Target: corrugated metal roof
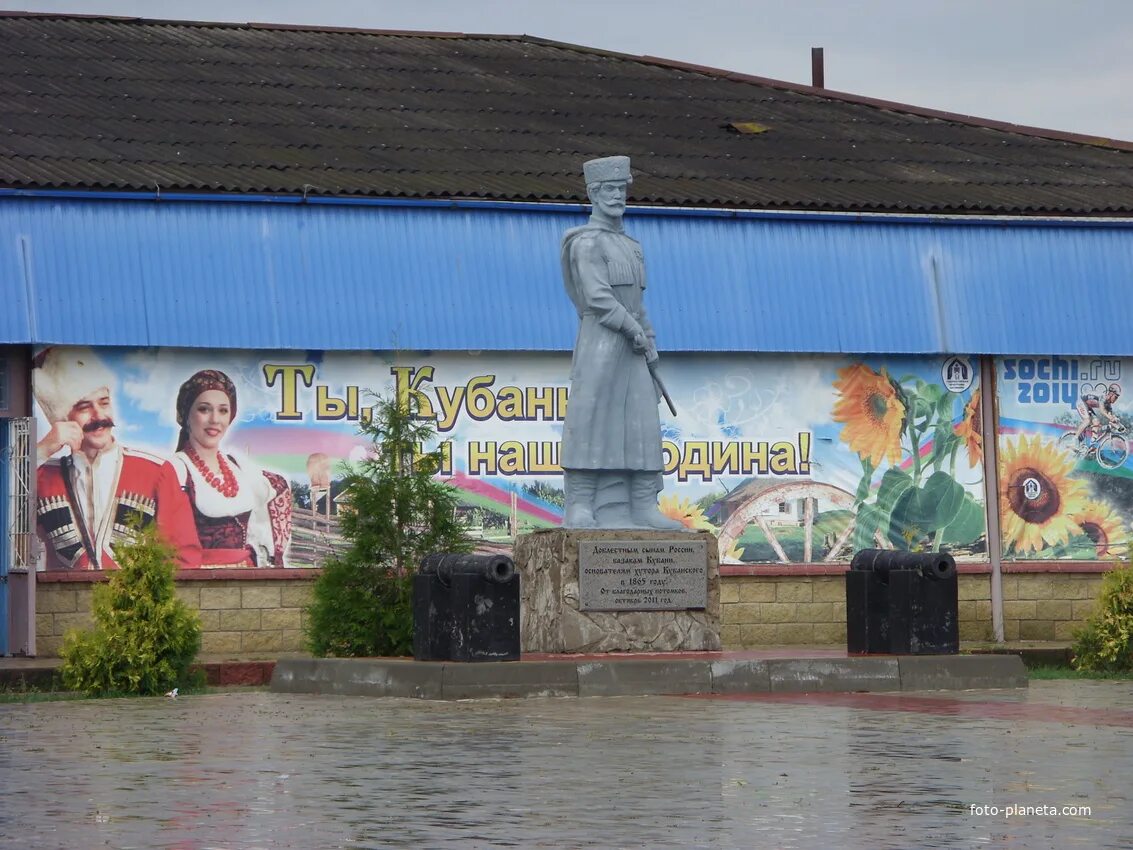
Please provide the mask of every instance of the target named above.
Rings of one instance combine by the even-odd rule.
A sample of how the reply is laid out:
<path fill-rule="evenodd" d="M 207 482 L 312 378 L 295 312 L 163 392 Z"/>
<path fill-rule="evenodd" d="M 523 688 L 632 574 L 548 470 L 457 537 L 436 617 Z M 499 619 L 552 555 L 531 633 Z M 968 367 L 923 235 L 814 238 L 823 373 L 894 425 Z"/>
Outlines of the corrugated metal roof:
<path fill-rule="evenodd" d="M 1133 213 L 1133 144 L 1019 127 L 799 85 L 517 36 L 417 34 L 0 13 L 0 186 L 266 193 L 515 200 L 585 200 L 578 171 L 585 158 L 613 153 L 629 153 L 639 174 L 630 201 L 644 204 L 809 210 L 1096 215 Z M 755 134 L 736 132 L 740 122 L 756 122 L 768 130 Z"/>
<path fill-rule="evenodd" d="M 560 280 L 559 243 L 564 230 L 585 221 L 585 211 L 544 206 L 475 208 L 447 205 L 328 205 L 7 199 L 0 207 L 0 269 L 6 310 L 0 311 L 0 342 L 261 349 L 570 350 L 577 325 Z M 648 306 L 664 350 L 826 352 L 1133 355 L 1125 309 L 1133 276 L 1133 224 L 1082 226 L 1066 223 L 897 223 L 887 218 L 651 214 L 629 211 L 626 229 L 644 245 L 649 271 Z"/>

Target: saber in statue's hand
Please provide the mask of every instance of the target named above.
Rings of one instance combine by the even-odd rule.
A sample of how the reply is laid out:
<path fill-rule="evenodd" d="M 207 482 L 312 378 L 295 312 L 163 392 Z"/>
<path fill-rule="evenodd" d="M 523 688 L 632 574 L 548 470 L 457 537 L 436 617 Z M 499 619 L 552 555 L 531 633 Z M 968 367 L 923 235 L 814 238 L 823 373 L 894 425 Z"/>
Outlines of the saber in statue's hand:
<path fill-rule="evenodd" d="M 677 414 L 675 406 L 666 388 L 657 371 L 657 364 L 658 360 L 656 350 L 652 343 L 651 339 L 646 336 L 644 332 L 637 332 L 632 339 L 632 347 L 635 352 L 644 356 L 653 382 L 657 390 L 665 401 L 672 415 L 676 418 Z"/>
<path fill-rule="evenodd" d="M 652 362 L 648 363 L 648 367 L 652 378 L 655 385 L 665 401 L 673 417 L 677 417 L 677 412 L 674 404 L 669 394 L 656 369 L 656 359 Z"/>

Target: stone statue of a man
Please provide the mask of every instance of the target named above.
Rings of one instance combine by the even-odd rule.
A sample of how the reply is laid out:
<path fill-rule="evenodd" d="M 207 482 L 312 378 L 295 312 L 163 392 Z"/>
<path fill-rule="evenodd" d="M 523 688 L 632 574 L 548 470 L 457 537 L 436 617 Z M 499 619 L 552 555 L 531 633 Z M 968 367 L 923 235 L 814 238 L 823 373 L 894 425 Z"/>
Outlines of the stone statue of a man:
<path fill-rule="evenodd" d="M 585 162 L 583 169 L 593 214 L 587 224 L 564 233 L 561 251 L 564 284 L 581 320 L 572 361 L 570 393 L 559 461 L 565 472 L 565 528 L 684 528 L 681 524 L 660 514 L 656 498 L 661 487 L 662 457 L 657 388 L 650 368 L 658 358 L 653 330 L 644 308 L 645 273 L 643 253 L 639 243 L 625 234 L 622 225 L 628 186 L 632 181 L 628 156 L 613 156 Z"/>

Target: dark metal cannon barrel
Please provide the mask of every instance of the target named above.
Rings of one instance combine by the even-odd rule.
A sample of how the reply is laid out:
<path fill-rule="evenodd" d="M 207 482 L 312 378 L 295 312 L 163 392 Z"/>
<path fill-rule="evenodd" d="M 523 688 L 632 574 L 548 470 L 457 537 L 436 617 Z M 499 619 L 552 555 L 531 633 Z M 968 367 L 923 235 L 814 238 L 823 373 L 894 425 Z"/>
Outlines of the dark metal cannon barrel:
<path fill-rule="evenodd" d="M 950 554 L 941 552 L 915 553 L 895 550 L 865 549 L 856 553 L 851 563 L 851 569 L 861 571 L 888 572 L 896 570 L 911 570 L 919 572 L 923 577 L 938 580 L 948 579 L 956 574 L 956 566 L 954 558 Z"/>
<path fill-rule="evenodd" d="M 500 554 L 485 555 L 457 553 L 430 554 L 423 558 L 419 570 L 420 574 L 435 574 L 442 582 L 449 583 L 453 575 L 471 575 L 480 576 L 489 581 L 500 584 L 504 584 L 512 580 L 516 573 L 514 562 L 510 557 Z"/>

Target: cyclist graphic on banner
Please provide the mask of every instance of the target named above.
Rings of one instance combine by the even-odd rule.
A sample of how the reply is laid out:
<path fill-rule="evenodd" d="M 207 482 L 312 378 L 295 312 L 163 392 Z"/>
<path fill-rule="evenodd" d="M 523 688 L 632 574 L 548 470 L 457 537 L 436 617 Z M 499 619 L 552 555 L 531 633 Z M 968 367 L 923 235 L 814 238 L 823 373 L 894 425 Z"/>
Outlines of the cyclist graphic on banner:
<path fill-rule="evenodd" d="M 1059 447 L 1079 459 L 1084 458 L 1092 460 L 1104 470 L 1114 470 L 1123 466 L 1129 455 L 1129 447 L 1125 436 L 1127 428 L 1114 409 L 1122 390 L 1118 383 L 1085 385 L 1075 407 L 1079 422 L 1059 439 Z"/>
<path fill-rule="evenodd" d="M 1103 425 L 1103 416 L 1119 432 L 1124 430 L 1122 425 L 1113 408 L 1121 393 L 1121 387 L 1116 383 L 1111 383 L 1106 387 L 1105 396 L 1100 395 L 1097 387 L 1093 388 L 1085 387 L 1083 393 L 1076 406 L 1081 421 L 1076 433 L 1078 443 L 1084 443 L 1086 438 L 1086 430 L 1094 425 L 1095 419 L 1098 427 Z"/>

